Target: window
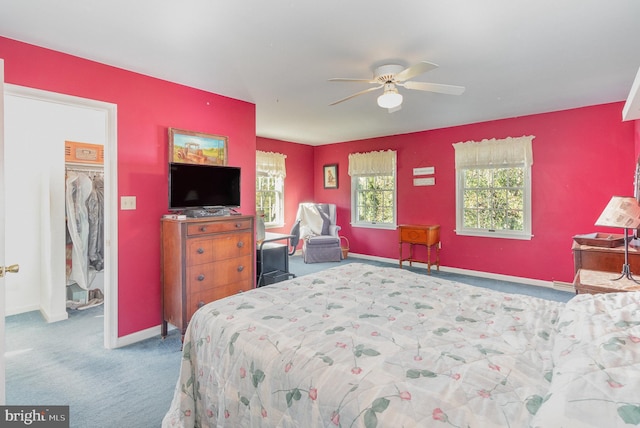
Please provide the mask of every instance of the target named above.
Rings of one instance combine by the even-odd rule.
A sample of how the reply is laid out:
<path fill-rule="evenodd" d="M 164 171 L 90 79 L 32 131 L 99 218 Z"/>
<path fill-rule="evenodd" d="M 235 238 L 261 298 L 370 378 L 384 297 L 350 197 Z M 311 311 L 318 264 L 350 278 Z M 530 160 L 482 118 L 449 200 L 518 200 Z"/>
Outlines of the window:
<path fill-rule="evenodd" d="M 256 158 L 256 211 L 264 211 L 265 227 L 280 227 L 284 225 L 284 179 L 286 175 L 285 163 L 286 155 L 278 153 L 257 151 Z"/>
<path fill-rule="evenodd" d="M 456 233 L 460 235 L 469 235 L 521 239 L 531 239 L 531 186 L 530 173 L 532 162 L 531 137 L 522 137 L 453 144 L 456 151 Z"/>
<path fill-rule="evenodd" d="M 349 154 L 349 172 L 352 182 L 352 210 L 352 225 L 364 227 L 391 228 L 396 228 L 396 151 L 385 151 Z"/>

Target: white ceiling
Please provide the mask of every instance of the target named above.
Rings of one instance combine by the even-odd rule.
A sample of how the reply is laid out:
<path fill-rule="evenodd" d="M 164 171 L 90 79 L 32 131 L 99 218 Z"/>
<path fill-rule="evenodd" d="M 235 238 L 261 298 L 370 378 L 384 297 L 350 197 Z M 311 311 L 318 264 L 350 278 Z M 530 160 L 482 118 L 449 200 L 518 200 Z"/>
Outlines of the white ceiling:
<path fill-rule="evenodd" d="M 315 145 L 419 131 L 625 100 L 640 66 L 640 0 L 408 0 L 392 1 L 368 0 L 64 0 L 0 0 L 0 35 L 256 104 L 257 132 L 259 136 Z M 456 96 L 399 89 L 405 98 L 401 110 L 391 114 L 376 105 L 377 93 L 369 93 L 332 107 L 328 104 L 369 87 L 366 83 L 328 82 L 329 77 L 372 77 L 373 67 L 390 61 L 409 66 L 420 61 L 431 61 L 440 67 L 412 80 L 466 86 L 465 94 Z"/>

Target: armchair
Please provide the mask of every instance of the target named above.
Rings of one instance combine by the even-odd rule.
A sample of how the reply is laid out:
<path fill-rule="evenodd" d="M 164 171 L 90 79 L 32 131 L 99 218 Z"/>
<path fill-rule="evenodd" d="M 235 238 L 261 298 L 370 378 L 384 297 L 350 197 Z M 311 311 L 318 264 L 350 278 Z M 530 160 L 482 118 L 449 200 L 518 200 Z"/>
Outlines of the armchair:
<path fill-rule="evenodd" d="M 300 236 L 303 241 L 303 259 L 305 263 L 327 262 L 334 261 L 338 262 L 342 260 L 342 252 L 338 233 L 341 227 L 336 224 L 336 204 L 328 204 L 302 203 L 299 206 L 297 218 L 300 222 Z"/>

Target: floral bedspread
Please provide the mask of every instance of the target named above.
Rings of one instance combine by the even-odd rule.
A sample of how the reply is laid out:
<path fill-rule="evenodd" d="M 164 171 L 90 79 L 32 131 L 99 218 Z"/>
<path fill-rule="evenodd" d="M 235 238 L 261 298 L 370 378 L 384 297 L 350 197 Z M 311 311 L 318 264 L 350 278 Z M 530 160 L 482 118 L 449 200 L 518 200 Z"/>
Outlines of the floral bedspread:
<path fill-rule="evenodd" d="M 593 295 L 578 295 L 568 302 L 559 319 L 553 351 L 554 368 L 551 386 L 544 398 L 544 402 L 532 422 L 532 426 L 543 428 L 554 427 L 606 428 L 640 426 L 640 292 Z"/>
<path fill-rule="evenodd" d="M 529 297 L 496 292 L 394 268 L 379 268 L 352 262 L 326 271 L 253 290 L 208 304 L 195 314 L 185 336 L 182 362 L 174 399 L 163 421 L 163 427 L 405 427 L 428 426 L 457 427 L 528 427 L 549 395 L 554 360 L 564 351 L 552 355 L 555 330 L 565 304 Z M 567 331 L 563 342 L 573 353 L 583 341 Z M 640 335 L 628 337 L 607 342 L 611 348 L 624 347 Z M 613 382 L 631 382 L 614 372 L 607 372 Z M 604 358 L 596 358 L 591 365 L 608 364 Z M 569 366 L 565 375 L 572 376 Z"/>

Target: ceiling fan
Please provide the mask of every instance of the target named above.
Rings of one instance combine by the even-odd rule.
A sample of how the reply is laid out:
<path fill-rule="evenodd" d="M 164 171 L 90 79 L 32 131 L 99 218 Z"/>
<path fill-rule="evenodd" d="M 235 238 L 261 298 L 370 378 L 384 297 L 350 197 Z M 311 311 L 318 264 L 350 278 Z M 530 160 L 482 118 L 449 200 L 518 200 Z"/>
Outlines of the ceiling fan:
<path fill-rule="evenodd" d="M 333 78 L 328 81 L 356 82 L 363 82 L 378 85 L 359 92 L 329 104 L 334 105 L 348 100 L 357 96 L 383 88 L 383 94 L 377 98 L 378 105 L 383 108 L 387 108 L 390 113 L 400 110 L 403 98 L 396 86 L 400 86 L 407 89 L 425 91 L 454 95 L 460 95 L 465 91 L 465 87 L 452 85 L 410 81 L 409 79 L 434 69 L 439 66 L 426 60 L 406 68 L 402 65 L 394 64 L 387 64 L 375 68 L 373 79 L 344 78 Z"/>

